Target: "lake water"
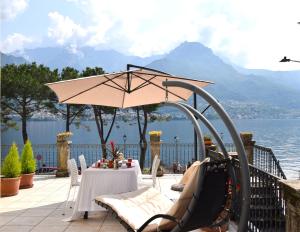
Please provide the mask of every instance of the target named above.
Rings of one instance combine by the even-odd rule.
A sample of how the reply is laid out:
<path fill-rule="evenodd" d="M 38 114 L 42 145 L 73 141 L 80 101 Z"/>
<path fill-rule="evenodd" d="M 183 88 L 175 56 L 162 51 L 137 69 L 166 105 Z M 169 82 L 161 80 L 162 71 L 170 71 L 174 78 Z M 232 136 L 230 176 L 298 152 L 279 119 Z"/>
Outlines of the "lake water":
<path fill-rule="evenodd" d="M 256 144 L 271 148 L 279 161 L 284 171 L 288 178 L 298 178 L 300 167 L 300 119 L 288 120 L 279 119 L 275 120 L 251 119 L 253 120 L 235 120 L 234 123 L 239 131 L 250 131 L 254 133 L 254 138 Z M 190 121 L 181 120 L 179 121 L 159 122 L 149 123 L 148 130 L 159 130 L 163 131 L 161 139 L 165 142 L 174 143 L 174 136 L 179 137 L 179 142 L 188 143 L 193 143 L 193 128 Z M 64 121 L 32 121 L 28 123 L 28 134 L 33 144 L 52 144 L 56 143 L 56 134 L 63 131 L 65 127 Z M 72 140 L 73 144 L 98 144 L 100 140 L 97 131 L 96 126 L 94 121 L 84 121 L 78 129 L 74 125 L 70 126 L 73 133 Z M 113 140 L 119 143 L 123 143 L 123 135 L 127 135 L 126 143 L 138 144 L 138 128 L 136 123 L 132 123 L 116 122 L 109 140 Z M 2 133 L 1 138 L 2 144 L 10 144 L 14 141 L 19 144 L 22 144 L 21 130 L 11 129 Z M 220 120 L 213 120 L 212 122 L 215 127 L 222 136 L 225 142 L 231 142 L 228 132 Z M 204 133 L 208 132 L 203 128 Z"/>

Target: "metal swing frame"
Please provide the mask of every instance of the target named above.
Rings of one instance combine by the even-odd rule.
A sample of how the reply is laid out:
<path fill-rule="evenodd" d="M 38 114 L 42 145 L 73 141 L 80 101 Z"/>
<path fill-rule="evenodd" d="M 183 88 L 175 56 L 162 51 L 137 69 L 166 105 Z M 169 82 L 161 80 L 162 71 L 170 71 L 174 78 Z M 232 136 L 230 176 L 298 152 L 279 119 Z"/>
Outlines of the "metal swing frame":
<path fill-rule="evenodd" d="M 230 158 L 220 137 L 215 129 L 205 117 L 195 109 L 184 103 L 175 103 L 167 102 L 163 105 L 172 106 L 177 108 L 187 115 L 192 122 L 197 133 L 200 150 L 198 154 L 198 159 L 204 159 L 206 156 L 202 133 L 198 123 L 196 117 L 207 127 L 218 143 L 224 156 L 222 160 L 212 161 L 204 164 L 200 172 L 196 192 L 194 192 L 193 197 L 185 213 L 181 219 L 177 219 L 169 215 L 163 214 L 159 214 L 155 215 L 146 221 L 137 231 L 143 231 L 150 222 L 158 218 L 164 218 L 176 222 L 176 226 L 169 231 L 176 232 L 190 231 L 197 228 L 206 227 L 218 227 L 227 222 L 229 218 L 229 213 L 225 218 L 219 216 L 225 211 L 230 211 L 231 205 L 228 209 L 227 203 L 228 199 L 234 200 L 235 192 L 234 181 L 232 186 L 228 183 L 229 179 L 234 180 L 235 176 L 234 169 Z M 210 104 L 219 115 L 227 128 L 234 142 L 238 155 L 240 165 L 241 187 L 242 198 L 241 201 L 241 212 L 238 224 L 238 231 L 241 232 L 247 231 L 247 225 L 249 216 L 250 194 L 250 181 L 248 164 L 245 150 L 239 135 L 232 121 L 226 112 L 216 99 L 204 90 L 196 86 L 180 81 L 166 81 L 162 83 L 167 87 L 171 86 L 184 88 L 192 91 L 201 97 Z M 134 231 L 129 225 L 118 217 L 109 206 L 101 202 L 96 202 L 101 206 L 106 208 L 114 214 L 127 229 L 129 231 Z M 230 191 L 234 193 L 229 194 Z"/>

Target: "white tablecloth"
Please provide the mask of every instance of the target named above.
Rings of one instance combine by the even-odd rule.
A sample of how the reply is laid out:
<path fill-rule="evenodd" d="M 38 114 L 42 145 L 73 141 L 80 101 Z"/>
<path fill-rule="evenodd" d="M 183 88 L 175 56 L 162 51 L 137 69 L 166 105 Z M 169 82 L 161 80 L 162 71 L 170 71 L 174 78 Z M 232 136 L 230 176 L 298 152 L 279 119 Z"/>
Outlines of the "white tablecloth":
<path fill-rule="evenodd" d="M 107 194 L 112 194 L 123 193 L 138 190 L 138 182 L 141 177 L 141 172 L 138 160 L 133 160 L 133 167 L 129 168 L 109 169 L 90 168 L 86 169 L 82 175 L 81 183 L 78 192 L 74 207 L 72 217 L 68 220 L 73 220 L 79 218 L 83 212 L 88 211 L 94 211 L 103 210 L 103 208 L 98 205 L 94 202 L 95 197 L 100 195 Z"/>

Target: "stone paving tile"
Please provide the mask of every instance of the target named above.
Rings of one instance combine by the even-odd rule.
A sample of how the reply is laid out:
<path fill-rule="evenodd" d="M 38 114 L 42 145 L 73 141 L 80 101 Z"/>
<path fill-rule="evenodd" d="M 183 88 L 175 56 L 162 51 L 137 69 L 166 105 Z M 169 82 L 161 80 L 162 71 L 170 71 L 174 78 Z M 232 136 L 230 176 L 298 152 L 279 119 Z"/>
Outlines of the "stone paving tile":
<path fill-rule="evenodd" d="M 32 226 L 11 226 L 7 225 L 7 226 L 0 227 L 0 231 L 3 232 L 27 232 L 32 231 L 30 230 L 34 227 Z"/>
<path fill-rule="evenodd" d="M 120 224 L 108 225 L 103 224 L 103 226 L 101 227 L 99 232 L 109 232 L 107 231 L 112 232 L 124 232 L 128 231 Z"/>
<path fill-rule="evenodd" d="M 0 209 L 0 217 L 3 216 L 16 216 L 20 215 L 28 209 L 17 210 L 19 209 Z"/>
<path fill-rule="evenodd" d="M 53 210 L 48 216 L 53 217 L 58 217 L 63 218 L 70 217 L 72 215 L 73 209 L 67 208 L 65 212 L 65 215 L 63 215 L 64 210 L 62 209 L 64 208 L 57 208 Z"/>
<path fill-rule="evenodd" d="M 18 226 L 16 225 L 27 226 L 33 226 L 38 224 L 45 218 L 43 217 L 35 217 L 23 216 L 20 216 L 16 217 L 7 224 L 7 225 L 11 225 Z"/>
<path fill-rule="evenodd" d="M 74 226 L 72 225 L 68 227 L 65 231 L 66 232 L 99 232 L 100 228 L 101 227 L 93 227 L 88 225 L 82 224 L 84 225 L 78 225 Z"/>
<path fill-rule="evenodd" d="M 95 227 L 100 227 L 100 225 L 102 225 L 104 220 L 105 220 L 106 217 L 105 216 L 101 217 L 97 216 L 92 216 L 90 214 L 88 219 L 81 219 L 71 222 L 71 226 L 79 226 L 83 225 Z"/>
<path fill-rule="evenodd" d="M 54 226 L 52 225 L 66 226 L 70 224 L 70 222 L 63 221 L 61 218 L 55 217 L 47 217 L 38 225 L 43 226 Z"/>
<path fill-rule="evenodd" d="M 65 231 L 68 226 L 64 226 L 50 225 L 46 226 L 40 225 L 38 225 L 34 227 L 31 231 L 32 232 L 61 232 Z M 83 230 L 82 232 L 84 232 Z"/>
<path fill-rule="evenodd" d="M 20 215 L 21 216 L 45 216 L 43 217 L 47 216 L 55 210 L 56 209 L 46 208 L 31 208 L 33 209 L 29 209 L 25 211 L 25 212 Z"/>
<path fill-rule="evenodd" d="M 4 216 L 0 215 L 0 226 L 4 225 L 11 221 L 15 218 L 16 218 L 16 214 L 15 216 Z"/>

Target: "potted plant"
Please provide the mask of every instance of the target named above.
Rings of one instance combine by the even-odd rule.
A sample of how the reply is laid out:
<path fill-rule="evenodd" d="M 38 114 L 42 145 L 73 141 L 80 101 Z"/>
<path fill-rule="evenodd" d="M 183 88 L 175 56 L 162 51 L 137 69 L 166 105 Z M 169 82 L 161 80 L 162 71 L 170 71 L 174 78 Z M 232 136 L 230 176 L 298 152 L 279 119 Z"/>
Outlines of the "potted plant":
<path fill-rule="evenodd" d="M 212 144 L 212 140 L 210 135 L 204 135 L 204 139 L 203 137 L 205 146 L 211 146 Z"/>
<path fill-rule="evenodd" d="M 36 169 L 36 163 L 33 152 L 30 140 L 29 141 L 28 139 L 23 148 L 21 158 L 21 171 L 22 175 L 21 176 L 20 189 L 31 188 L 33 185 L 33 177 L 35 173 Z"/>
<path fill-rule="evenodd" d="M 20 182 L 21 166 L 21 162 L 20 164 L 18 149 L 15 143 L 13 143 L 3 163 L 1 170 L 1 197 L 13 196 L 18 194 Z"/>

